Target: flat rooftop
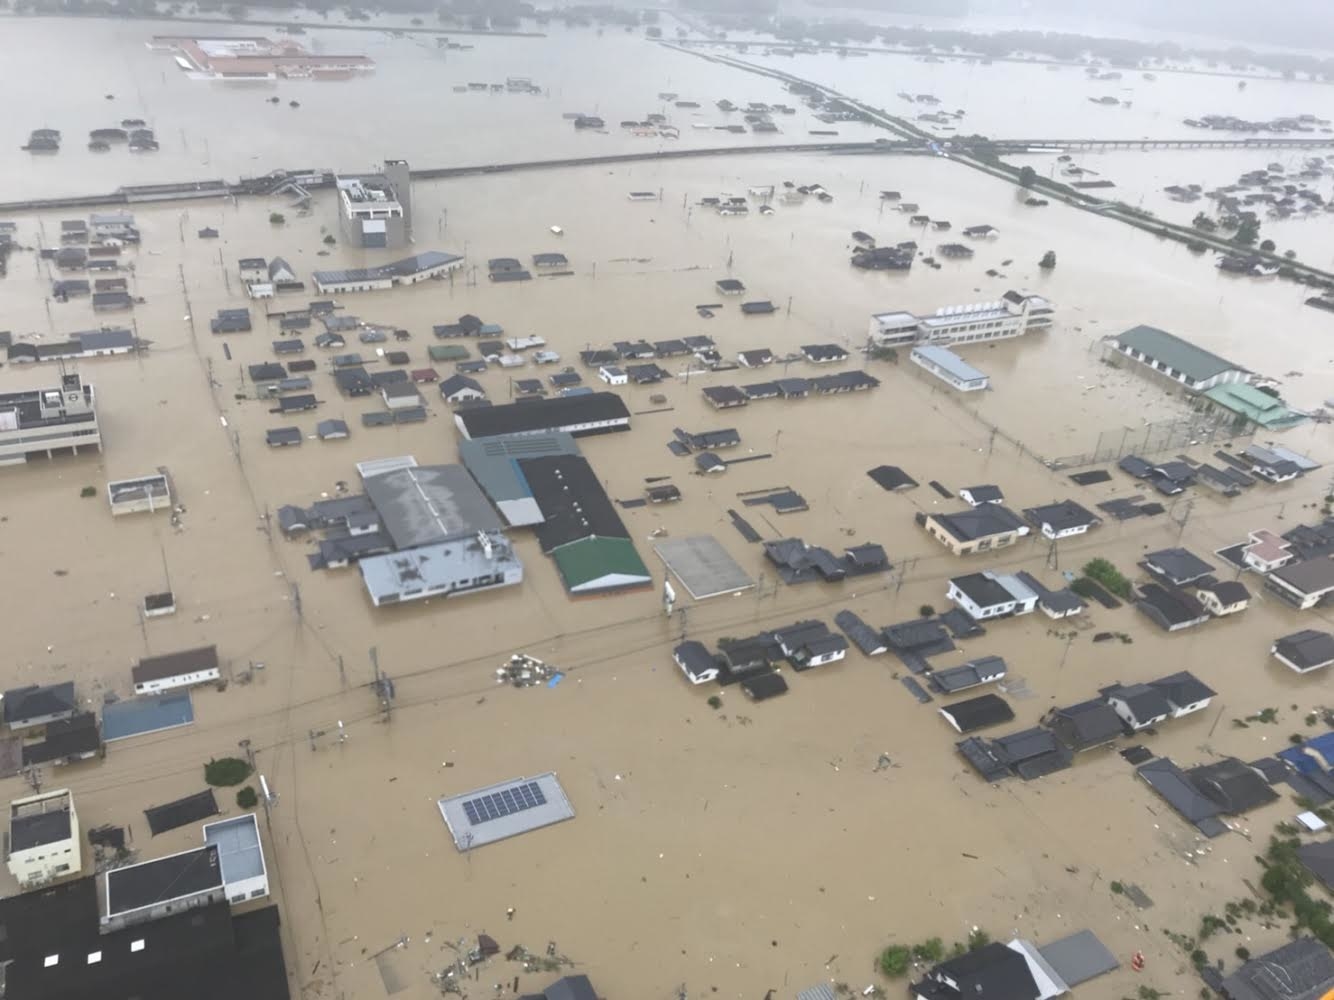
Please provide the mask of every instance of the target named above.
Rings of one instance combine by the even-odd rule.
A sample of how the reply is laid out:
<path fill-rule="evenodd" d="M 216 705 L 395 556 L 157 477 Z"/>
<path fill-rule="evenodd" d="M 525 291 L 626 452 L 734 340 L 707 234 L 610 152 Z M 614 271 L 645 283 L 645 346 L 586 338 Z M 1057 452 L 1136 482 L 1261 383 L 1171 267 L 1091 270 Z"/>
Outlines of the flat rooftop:
<path fill-rule="evenodd" d="M 953 326 L 962 323 L 972 323 L 1018 317 L 999 304 L 987 304 L 973 307 L 959 306 L 942 308 L 929 315 L 922 317 L 920 321 L 923 326 L 930 328 Z"/>
<path fill-rule="evenodd" d="M 10 817 L 10 851 L 22 851 L 64 841 L 73 835 L 71 807 L 71 797 L 67 791 L 36 799 L 20 800 L 11 804 Z"/>
<path fill-rule="evenodd" d="M 151 907 L 177 899 L 194 896 L 224 886 L 217 848 L 211 844 L 199 848 L 121 868 L 109 870 L 106 874 L 106 916 L 111 917 Z"/>
<path fill-rule="evenodd" d="M 459 851 L 465 851 L 573 818 L 575 813 L 553 771 L 530 778 L 520 778 L 438 800 L 438 807 Z"/>
<path fill-rule="evenodd" d="M 499 532 L 502 527 L 501 521 L 476 483 L 462 465 L 432 465 L 397 469 L 372 476 L 364 481 L 367 495 L 383 522 L 386 531 L 397 549 L 440 543 L 481 532 Z"/>
<path fill-rule="evenodd" d="M 487 553 L 477 538 L 463 538 L 360 559 L 357 564 L 367 591 L 376 606 L 395 603 L 403 600 L 453 592 L 466 580 L 497 576 L 504 578 L 510 570 L 522 570 L 522 564 L 508 540 L 498 533 L 488 534 L 491 552 Z"/>
<path fill-rule="evenodd" d="M 102 712 L 103 738 L 105 742 L 141 735 L 186 725 L 194 721 L 192 702 L 188 690 L 155 696 L 139 697 L 105 705 Z"/>
<path fill-rule="evenodd" d="M 229 885 L 245 880 L 266 875 L 266 866 L 264 861 L 256 815 L 251 813 L 207 824 L 203 828 L 205 843 L 216 848 L 224 882 Z"/>
<path fill-rule="evenodd" d="M 749 589 L 755 586 L 755 582 L 712 535 L 698 535 L 676 539 L 669 539 L 655 543 L 654 548 L 669 570 L 682 583 L 693 598 L 698 600 Z"/>

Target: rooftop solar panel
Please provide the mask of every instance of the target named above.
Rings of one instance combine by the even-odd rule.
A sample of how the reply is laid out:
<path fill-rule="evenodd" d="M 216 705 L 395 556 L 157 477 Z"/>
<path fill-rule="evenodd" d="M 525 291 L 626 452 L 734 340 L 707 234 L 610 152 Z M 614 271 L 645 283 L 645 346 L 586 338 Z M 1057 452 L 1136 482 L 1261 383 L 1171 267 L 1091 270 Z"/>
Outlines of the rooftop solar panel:
<path fill-rule="evenodd" d="M 462 802 L 462 807 L 471 825 L 476 826 L 506 816 L 547 804 L 547 800 L 537 782 L 526 782 Z"/>

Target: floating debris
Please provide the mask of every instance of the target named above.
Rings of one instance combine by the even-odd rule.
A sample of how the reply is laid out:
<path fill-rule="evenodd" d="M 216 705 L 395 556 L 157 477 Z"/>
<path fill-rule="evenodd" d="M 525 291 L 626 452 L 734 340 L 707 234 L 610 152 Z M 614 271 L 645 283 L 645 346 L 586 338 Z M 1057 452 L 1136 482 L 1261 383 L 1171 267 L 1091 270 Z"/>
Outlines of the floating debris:
<path fill-rule="evenodd" d="M 517 688 L 523 688 L 547 684 L 553 680 L 563 676 L 559 671 L 536 658 L 523 654 L 513 654 L 508 663 L 496 671 L 497 683 L 508 683 Z"/>

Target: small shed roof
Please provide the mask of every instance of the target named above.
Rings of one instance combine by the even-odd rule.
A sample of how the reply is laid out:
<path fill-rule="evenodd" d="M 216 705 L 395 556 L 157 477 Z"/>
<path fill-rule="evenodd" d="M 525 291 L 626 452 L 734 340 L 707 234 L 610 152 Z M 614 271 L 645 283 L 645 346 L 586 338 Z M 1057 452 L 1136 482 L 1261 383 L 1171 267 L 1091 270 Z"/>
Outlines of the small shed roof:
<path fill-rule="evenodd" d="M 1118 968 L 1120 964 L 1110 951 L 1091 930 L 1084 929 L 1041 947 L 1037 950 L 1066 985 L 1073 987 Z"/>
<path fill-rule="evenodd" d="M 283 446 L 300 445 L 303 439 L 303 435 L 298 427 L 290 426 L 271 429 L 266 432 L 266 443 L 271 446 Z"/>
<path fill-rule="evenodd" d="M 976 697 L 952 703 L 939 709 L 940 714 L 960 733 L 967 733 L 990 726 L 1014 720 L 1014 712 L 1005 700 L 996 694 L 985 694 Z"/>

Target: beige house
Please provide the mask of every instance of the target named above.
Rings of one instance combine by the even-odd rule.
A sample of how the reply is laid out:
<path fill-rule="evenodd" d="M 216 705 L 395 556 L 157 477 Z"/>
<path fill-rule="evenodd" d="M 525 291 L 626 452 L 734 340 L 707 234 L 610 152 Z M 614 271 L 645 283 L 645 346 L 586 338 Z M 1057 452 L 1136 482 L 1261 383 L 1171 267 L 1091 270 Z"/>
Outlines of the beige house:
<path fill-rule="evenodd" d="M 1198 586 L 1194 590 L 1199 601 L 1211 615 L 1219 617 L 1237 613 L 1244 610 L 1249 606 L 1251 595 L 1246 586 L 1238 581 L 1224 581 Z"/>
<path fill-rule="evenodd" d="M 956 555 L 969 555 L 1009 546 L 1030 532 L 1029 527 L 1014 513 L 1002 505 L 987 503 L 978 507 L 950 514 L 918 514 L 918 521 L 930 535 Z"/>
<path fill-rule="evenodd" d="M 12 801 L 10 809 L 9 850 L 6 860 L 7 867 L 23 889 L 28 888 L 81 872 L 80 832 L 71 792 L 62 788 Z"/>

